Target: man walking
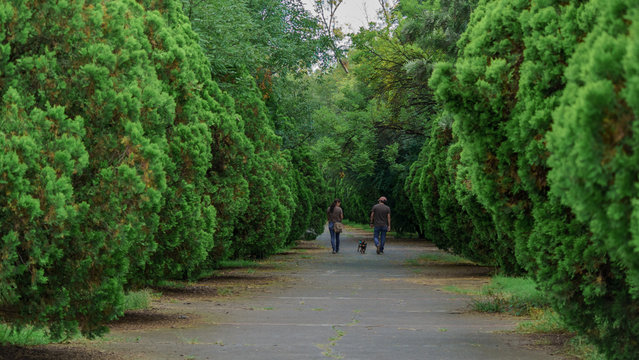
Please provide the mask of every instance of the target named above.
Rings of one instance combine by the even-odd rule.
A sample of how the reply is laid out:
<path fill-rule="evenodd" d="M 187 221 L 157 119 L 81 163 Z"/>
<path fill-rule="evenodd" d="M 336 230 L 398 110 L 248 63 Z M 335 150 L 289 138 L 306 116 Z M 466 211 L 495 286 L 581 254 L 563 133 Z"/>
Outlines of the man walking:
<path fill-rule="evenodd" d="M 370 226 L 374 228 L 374 241 L 377 248 L 377 254 L 383 254 L 384 246 L 387 232 L 391 231 L 391 209 L 386 205 L 387 199 L 383 196 L 378 199 L 378 203 L 372 207 L 370 218 Z"/>

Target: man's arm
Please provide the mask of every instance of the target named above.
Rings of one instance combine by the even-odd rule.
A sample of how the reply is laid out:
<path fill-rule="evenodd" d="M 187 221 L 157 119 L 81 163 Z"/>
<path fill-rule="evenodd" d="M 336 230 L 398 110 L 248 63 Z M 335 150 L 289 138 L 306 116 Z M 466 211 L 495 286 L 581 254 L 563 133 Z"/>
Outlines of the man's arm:
<path fill-rule="evenodd" d="M 388 227 L 388 231 L 390 231 L 391 227 L 391 216 L 389 212 L 387 216 Z"/>
<path fill-rule="evenodd" d="M 371 211 L 370 218 L 370 227 L 373 227 L 374 223 L 374 213 L 375 212 Z"/>

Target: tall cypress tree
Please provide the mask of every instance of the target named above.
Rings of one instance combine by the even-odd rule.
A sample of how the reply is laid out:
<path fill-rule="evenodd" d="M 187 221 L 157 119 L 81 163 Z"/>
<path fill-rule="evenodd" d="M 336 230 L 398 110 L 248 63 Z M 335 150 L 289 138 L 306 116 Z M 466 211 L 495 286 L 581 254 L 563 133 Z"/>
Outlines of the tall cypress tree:
<path fill-rule="evenodd" d="M 280 150 L 281 138 L 275 134 L 273 124 L 267 113 L 261 94 L 252 77 L 245 75 L 241 82 L 242 86 L 237 86 L 232 93 L 235 101 L 234 108 L 244 121 L 244 132 L 253 145 L 253 153 L 248 157 L 244 170 L 245 177 L 248 183 L 249 203 L 244 213 L 240 215 L 231 240 L 231 254 L 236 257 L 263 257 L 273 253 L 285 244 L 291 228 L 292 216 L 295 206 L 290 175 L 286 172 L 290 170 L 288 160 Z"/>
<path fill-rule="evenodd" d="M 597 11 L 596 25 L 576 48 L 565 72 L 566 86 L 553 117 L 552 131 L 546 137 L 551 156 L 547 159 L 551 169 L 548 175 L 552 195 L 571 208 L 577 220 L 586 224 L 591 237 L 584 241 L 575 244 L 575 251 L 567 261 L 559 264 L 559 271 L 578 274 L 570 280 L 583 294 L 579 302 L 565 305 L 571 314 L 570 323 L 588 335 L 610 359 L 634 359 L 639 351 L 639 272 L 637 222 L 637 185 L 639 181 L 639 144 L 637 140 L 639 105 L 639 53 L 637 43 L 639 32 L 639 4 L 635 1 L 622 0 L 604 1 L 592 1 L 592 9 Z"/>
<path fill-rule="evenodd" d="M 1 4 L 2 57 L 0 87 L 3 148 L 2 193 L 2 291 L 2 317 L 11 321 L 49 324 L 53 337 L 73 332 L 79 327 L 85 334 L 92 335 L 103 331 L 102 323 L 117 316 L 122 310 L 123 287 L 129 277 L 131 265 L 142 266 L 156 248 L 154 239 L 159 223 L 159 212 L 166 183 L 163 131 L 173 113 L 174 101 L 161 88 L 154 67 L 147 55 L 148 43 L 139 35 L 144 33 L 144 9 L 132 1 L 41 2 L 18 1 Z"/>
<path fill-rule="evenodd" d="M 491 214 L 504 245 L 516 255 L 519 264 L 537 279 L 541 287 L 548 291 L 555 307 L 568 323 L 595 342 L 612 359 L 631 359 L 637 351 L 636 300 L 634 261 L 631 239 L 633 170 L 632 114 L 632 86 L 633 67 L 632 36 L 636 5 L 623 1 L 570 1 L 510 2 L 496 0 L 481 2 L 461 43 L 461 56 L 455 65 L 439 64 L 431 80 L 440 97 L 454 114 L 462 149 L 462 160 L 470 175 L 471 189 Z"/>
<path fill-rule="evenodd" d="M 405 185 L 410 198 L 421 222 L 420 226 L 426 239 L 433 242 L 436 246 L 484 264 L 498 264 L 502 255 L 498 250 L 498 244 L 492 220 L 477 201 L 475 195 L 466 189 L 467 178 L 458 171 L 465 169 L 459 165 L 461 148 L 454 137 L 450 124 L 443 120 L 433 125 L 430 137 L 420 154 L 420 159 L 411 166 L 411 174 L 408 178 Z"/>
<path fill-rule="evenodd" d="M 468 184 L 479 200 L 493 218 L 499 239 L 503 269 L 511 273 L 522 271 L 515 258 L 515 230 L 513 226 L 517 218 L 521 218 L 527 198 L 516 175 L 517 154 L 504 131 L 515 105 L 519 69 L 523 56 L 522 32 L 517 17 L 529 5 L 527 0 L 512 1 L 482 1 L 472 15 L 468 28 L 459 41 L 460 54 L 454 68 L 448 64 L 439 66 L 431 79 L 432 86 L 437 89 L 436 93 L 455 117 L 457 134 L 463 148 L 461 166 L 468 166 Z M 471 103 L 463 99 L 475 99 Z"/>
<path fill-rule="evenodd" d="M 325 205 L 324 196 L 326 192 L 326 186 L 317 166 L 311 157 L 309 149 L 305 146 L 300 146 L 299 148 L 290 150 L 291 161 L 289 165 L 293 168 L 288 172 L 292 177 L 291 182 L 293 189 L 295 208 L 293 209 L 291 229 L 287 241 L 290 244 L 299 239 L 313 239 L 324 231 L 325 218 L 322 211 Z"/>
<path fill-rule="evenodd" d="M 214 242 L 213 236 L 216 224 L 216 211 L 211 200 L 213 189 L 206 175 L 212 166 L 213 152 L 219 151 L 213 147 L 213 136 L 222 121 L 235 121 L 223 116 L 221 108 L 214 97 L 219 91 L 211 79 L 208 62 L 199 45 L 197 35 L 192 31 L 188 20 L 182 13 L 179 1 L 143 1 L 145 33 L 149 46 L 149 57 L 155 67 L 162 91 L 169 95 L 174 103 L 174 114 L 165 114 L 169 123 L 162 128 L 166 153 L 167 189 L 164 193 L 164 203 L 160 212 L 161 222 L 156 238 L 158 246 L 149 264 L 142 267 L 146 279 L 162 279 L 166 277 L 194 278 L 200 265 L 207 259 Z"/>
<path fill-rule="evenodd" d="M 0 161 L 2 227 L 0 249 L 0 316 L 8 322 L 48 325 L 54 338 L 75 332 L 78 327 L 88 336 L 104 332 L 103 323 L 121 314 L 125 288 L 167 277 L 193 277 L 212 251 L 215 231 L 230 217 L 242 215 L 246 204 L 233 213 L 219 205 L 248 197 L 248 186 L 239 170 L 252 150 L 237 114 L 229 113 L 234 101 L 212 82 L 209 67 L 178 1 L 143 1 L 121 0 L 104 2 L 95 0 L 58 3 L 23 1 L 1 3 L 0 20 L 1 29 L 0 92 L 2 99 L 0 139 L 4 151 Z M 217 223 L 216 214 L 225 216 Z"/>

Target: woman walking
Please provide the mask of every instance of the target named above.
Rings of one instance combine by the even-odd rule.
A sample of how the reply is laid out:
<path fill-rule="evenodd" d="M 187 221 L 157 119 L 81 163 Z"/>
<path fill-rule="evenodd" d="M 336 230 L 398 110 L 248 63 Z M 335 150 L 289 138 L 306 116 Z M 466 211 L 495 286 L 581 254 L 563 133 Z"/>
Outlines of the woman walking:
<path fill-rule="evenodd" d="M 331 237 L 331 244 L 333 249 L 332 254 L 339 253 L 340 233 L 335 231 L 335 224 L 339 223 L 341 227 L 341 222 L 343 219 L 343 212 L 340 206 L 342 202 L 338 199 L 335 199 L 331 205 L 327 210 L 328 227 Z"/>

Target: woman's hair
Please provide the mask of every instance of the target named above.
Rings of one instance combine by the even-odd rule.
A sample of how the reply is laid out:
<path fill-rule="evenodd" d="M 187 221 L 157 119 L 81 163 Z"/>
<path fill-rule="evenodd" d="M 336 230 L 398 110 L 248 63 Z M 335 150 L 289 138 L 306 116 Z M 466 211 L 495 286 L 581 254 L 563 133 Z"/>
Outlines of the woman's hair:
<path fill-rule="evenodd" d="M 329 213 L 333 213 L 334 209 L 338 202 L 342 202 L 338 199 L 335 199 L 331 205 L 329 211 Z"/>

